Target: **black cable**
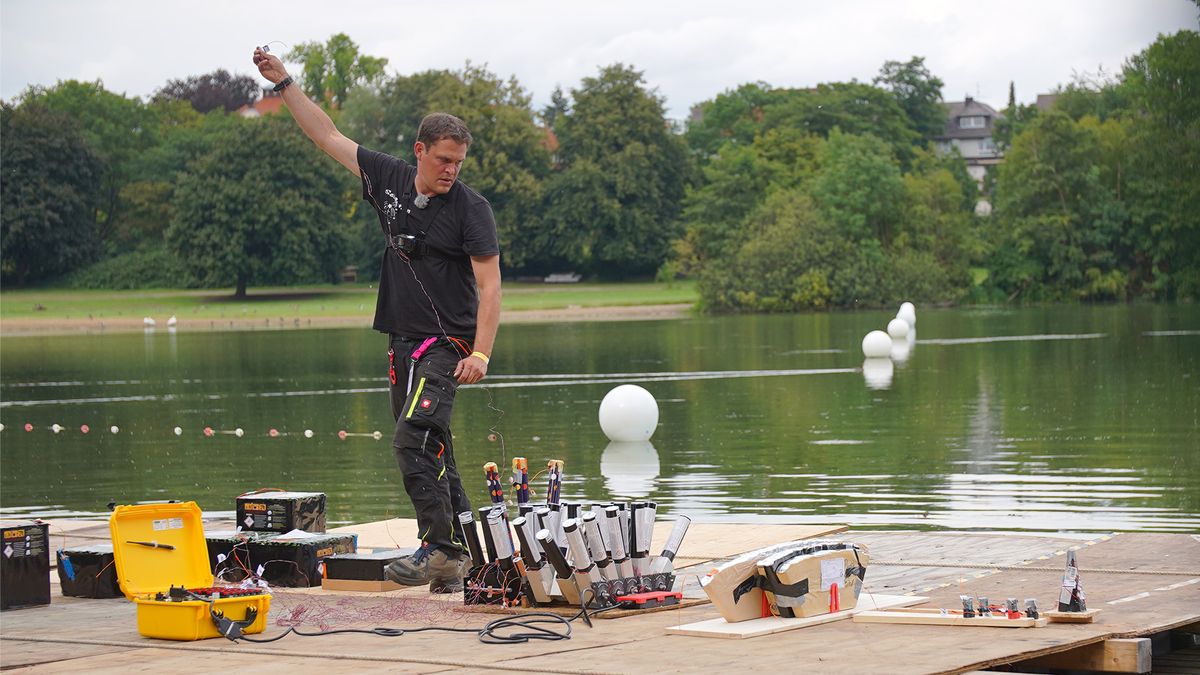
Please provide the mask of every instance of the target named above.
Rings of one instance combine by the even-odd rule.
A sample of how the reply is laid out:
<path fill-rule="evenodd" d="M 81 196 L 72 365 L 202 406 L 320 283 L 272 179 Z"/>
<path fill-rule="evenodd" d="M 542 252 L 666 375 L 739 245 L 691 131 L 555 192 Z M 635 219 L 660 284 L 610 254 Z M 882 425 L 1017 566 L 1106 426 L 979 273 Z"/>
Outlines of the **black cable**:
<path fill-rule="evenodd" d="M 557 614 L 546 612 L 532 612 L 509 617 L 501 617 L 490 622 L 478 631 L 478 639 L 485 644 L 522 644 L 535 640 L 554 641 L 570 639 L 571 633 L 571 620 Z M 498 631 L 513 628 L 523 628 L 530 632 L 519 632 L 499 635 Z M 546 624 L 557 624 L 563 627 L 563 633 L 542 626 Z"/>

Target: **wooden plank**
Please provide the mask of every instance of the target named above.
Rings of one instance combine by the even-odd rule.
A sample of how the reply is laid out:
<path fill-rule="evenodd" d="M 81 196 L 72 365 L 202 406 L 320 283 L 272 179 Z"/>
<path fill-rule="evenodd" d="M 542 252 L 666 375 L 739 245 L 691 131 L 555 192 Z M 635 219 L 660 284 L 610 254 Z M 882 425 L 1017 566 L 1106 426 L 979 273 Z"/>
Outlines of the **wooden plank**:
<path fill-rule="evenodd" d="M 1081 612 L 1062 612 L 1054 610 L 1041 612 L 1051 623 L 1092 623 L 1095 619 L 1096 615 L 1103 610 L 1097 609 L 1091 609 Z"/>
<path fill-rule="evenodd" d="M 1151 669 L 1151 640 L 1147 638 L 1114 638 L 1021 662 L 1022 667 L 1026 665 L 1035 668 L 1061 668 L 1065 669 L 1123 673 L 1148 673 Z"/>
<path fill-rule="evenodd" d="M 895 607 L 902 607 L 926 602 L 927 598 L 916 596 L 898 596 L 874 594 L 865 594 L 858 599 L 859 606 L 850 610 L 804 618 L 766 617 L 743 622 L 729 623 L 722 617 L 666 628 L 667 634 L 732 639 L 740 639 L 756 637 L 832 622 L 847 618 L 858 612 Z"/>
<path fill-rule="evenodd" d="M 1043 618 L 1034 619 L 1026 617 L 1011 619 L 1001 615 L 977 616 L 968 618 L 957 614 L 942 614 L 942 610 L 931 608 L 902 608 L 886 610 L 856 613 L 853 617 L 854 623 L 874 623 L 959 626 L 1013 628 L 1041 627 L 1048 624 L 1048 620 Z"/>

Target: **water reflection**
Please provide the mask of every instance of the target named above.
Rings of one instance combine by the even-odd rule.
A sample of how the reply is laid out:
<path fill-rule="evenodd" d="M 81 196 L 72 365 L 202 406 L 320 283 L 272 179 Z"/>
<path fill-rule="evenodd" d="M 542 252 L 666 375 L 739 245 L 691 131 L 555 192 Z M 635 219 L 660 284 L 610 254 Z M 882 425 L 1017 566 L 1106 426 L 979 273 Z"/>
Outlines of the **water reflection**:
<path fill-rule="evenodd" d="M 660 462 L 658 452 L 650 441 L 611 441 L 601 453 L 600 468 L 606 489 L 613 498 L 635 499 L 648 497 L 654 491 L 660 471 Z"/>
<path fill-rule="evenodd" d="M 874 390 L 885 390 L 890 388 L 894 373 L 894 364 L 890 358 L 868 358 L 863 361 L 862 370 L 867 387 Z"/>

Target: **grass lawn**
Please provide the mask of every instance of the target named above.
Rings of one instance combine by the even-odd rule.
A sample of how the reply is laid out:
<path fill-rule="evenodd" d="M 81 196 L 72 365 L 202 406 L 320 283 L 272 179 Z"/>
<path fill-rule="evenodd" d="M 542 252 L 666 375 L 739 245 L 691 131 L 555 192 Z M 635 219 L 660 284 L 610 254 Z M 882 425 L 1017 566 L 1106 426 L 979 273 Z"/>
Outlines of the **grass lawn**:
<path fill-rule="evenodd" d="M 203 319 L 271 317 L 304 318 L 370 316 L 374 312 L 376 292 L 372 284 L 342 284 L 297 287 L 251 288 L 246 299 L 234 299 L 232 289 L 190 290 L 140 290 L 132 291 L 41 289 L 6 290 L 0 293 L 0 319 L 64 319 L 152 317 L 161 321 L 172 315 L 182 319 Z M 678 282 L 667 284 L 646 282 L 553 284 L 505 282 L 502 308 L 507 311 L 557 309 L 561 308 L 693 303 L 697 300 L 694 282 Z"/>

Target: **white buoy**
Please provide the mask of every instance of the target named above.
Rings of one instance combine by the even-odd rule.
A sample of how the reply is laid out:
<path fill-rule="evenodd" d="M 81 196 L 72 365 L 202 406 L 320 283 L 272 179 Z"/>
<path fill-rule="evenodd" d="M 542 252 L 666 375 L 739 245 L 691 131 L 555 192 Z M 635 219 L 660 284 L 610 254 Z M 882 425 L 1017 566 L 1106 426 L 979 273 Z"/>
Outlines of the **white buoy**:
<path fill-rule="evenodd" d="M 910 324 L 905 320 L 897 316 L 888 323 L 887 328 L 887 332 L 890 337 L 894 339 L 902 339 L 906 337 L 910 328 Z"/>
<path fill-rule="evenodd" d="M 156 321 L 150 317 L 144 317 L 143 320 L 144 325 L 148 327 L 153 327 L 156 325 Z"/>
<path fill-rule="evenodd" d="M 183 431 L 181 427 L 177 426 L 173 429 L 174 435 L 178 436 L 182 435 Z"/>
<path fill-rule="evenodd" d="M 177 324 L 177 316 L 173 315 L 167 319 L 167 327 L 175 327 Z"/>
<path fill-rule="evenodd" d="M 910 328 L 915 327 L 916 321 L 915 306 L 910 302 L 905 302 L 901 305 L 896 317 L 902 319 L 908 323 Z"/>
<path fill-rule="evenodd" d="M 380 431 L 376 430 L 372 432 L 372 437 L 373 439 L 378 441 L 382 438 L 382 434 Z"/>
<path fill-rule="evenodd" d="M 652 394 L 640 386 L 627 384 L 613 388 L 606 394 L 599 407 L 599 422 L 602 430 L 611 441 L 648 441 L 657 427 L 659 412 L 657 403 Z"/>
<path fill-rule="evenodd" d="M 868 333 L 862 340 L 862 349 L 863 353 L 866 358 L 886 358 L 890 355 L 892 339 L 885 331 L 876 330 Z"/>
<path fill-rule="evenodd" d="M 110 431 L 112 434 L 116 434 L 120 431 L 118 426 L 114 425 L 110 427 Z"/>
<path fill-rule="evenodd" d="M 51 430 L 56 434 L 60 433 L 63 429 L 63 427 L 56 423 L 55 423 L 51 425 Z"/>
<path fill-rule="evenodd" d="M 305 429 L 303 433 L 306 439 L 307 438 L 312 438 L 313 436 L 313 431 L 310 429 Z"/>
<path fill-rule="evenodd" d="M 890 358 L 866 358 L 863 363 L 862 367 L 865 382 L 868 388 L 876 390 L 887 390 L 891 385 L 894 373 L 894 365 Z"/>
<path fill-rule="evenodd" d="M 236 428 L 234 431 L 234 435 L 239 438 L 243 437 L 245 431 L 241 428 Z"/>
<path fill-rule="evenodd" d="M 3 424 L 4 423 L 0 423 L 0 431 L 3 431 L 5 428 Z"/>

